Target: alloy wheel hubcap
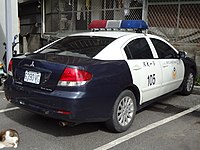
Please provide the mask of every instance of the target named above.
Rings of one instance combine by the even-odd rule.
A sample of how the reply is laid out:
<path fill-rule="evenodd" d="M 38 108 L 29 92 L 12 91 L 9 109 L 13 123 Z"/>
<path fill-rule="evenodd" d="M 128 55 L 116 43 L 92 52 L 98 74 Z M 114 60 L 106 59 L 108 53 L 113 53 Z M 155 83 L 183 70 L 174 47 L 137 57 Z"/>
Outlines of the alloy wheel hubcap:
<path fill-rule="evenodd" d="M 191 91 L 194 83 L 194 78 L 192 73 L 190 73 L 188 77 L 187 84 L 187 90 L 188 92 Z"/>
<path fill-rule="evenodd" d="M 120 102 L 118 106 L 117 113 L 117 118 L 118 122 L 121 126 L 125 126 L 129 124 L 133 117 L 134 108 L 133 103 L 133 102 L 132 98 L 131 98 L 127 96 L 123 98 Z"/>

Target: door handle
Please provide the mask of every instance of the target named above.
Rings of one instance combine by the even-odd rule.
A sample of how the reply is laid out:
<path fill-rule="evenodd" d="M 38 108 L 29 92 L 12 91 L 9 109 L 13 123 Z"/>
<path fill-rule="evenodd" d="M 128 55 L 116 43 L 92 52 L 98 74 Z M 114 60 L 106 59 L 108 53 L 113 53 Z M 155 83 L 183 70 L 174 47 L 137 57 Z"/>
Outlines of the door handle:
<path fill-rule="evenodd" d="M 164 67 L 164 68 L 169 66 L 167 64 L 163 64 L 162 67 Z"/>
<path fill-rule="evenodd" d="M 138 65 L 134 65 L 136 66 L 133 66 L 133 70 L 138 70 L 142 69 L 142 67 Z"/>

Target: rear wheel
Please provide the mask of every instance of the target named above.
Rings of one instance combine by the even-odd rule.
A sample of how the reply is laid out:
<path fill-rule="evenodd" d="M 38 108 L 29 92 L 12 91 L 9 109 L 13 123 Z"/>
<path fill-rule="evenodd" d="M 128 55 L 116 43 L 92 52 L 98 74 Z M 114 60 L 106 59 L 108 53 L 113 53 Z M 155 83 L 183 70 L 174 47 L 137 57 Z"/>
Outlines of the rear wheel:
<path fill-rule="evenodd" d="M 124 90 L 118 97 L 115 102 L 113 109 L 112 116 L 106 123 L 107 128 L 114 132 L 122 132 L 127 130 L 131 125 L 135 117 L 136 109 L 136 99 L 133 93 L 129 90 Z"/>
<path fill-rule="evenodd" d="M 194 86 L 195 78 L 195 74 L 193 70 L 189 70 L 187 74 L 186 75 L 185 82 L 184 80 L 183 86 L 183 90 L 181 92 L 182 95 L 187 95 L 191 94 L 192 91 Z"/>

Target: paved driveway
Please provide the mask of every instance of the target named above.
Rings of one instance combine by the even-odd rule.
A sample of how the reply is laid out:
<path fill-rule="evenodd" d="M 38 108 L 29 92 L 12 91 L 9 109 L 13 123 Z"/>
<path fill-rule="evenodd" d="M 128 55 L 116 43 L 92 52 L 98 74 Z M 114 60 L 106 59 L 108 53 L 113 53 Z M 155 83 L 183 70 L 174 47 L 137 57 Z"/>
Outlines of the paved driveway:
<path fill-rule="evenodd" d="M 130 150 L 170 150 L 168 149 L 182 150 L 187 149 L 196 150 L 200 150 L 200 104 L 200 95 L 193 94 L 187 97 L 175 95 L 169 98 L 165 99 L 150 106 L 137 113 L 134 123 L 128 131 L 121 134 L 111 133 L 105 128 L 103 123 L 91 123 L 83 124 L 73 127 L 60 127 L 57 120 L 46 118 L 17 108 L 6 101 L 3 92 L 0 92 L 0 129 L 13 128 L 19 132 L 20 137 L 19 150 L 82 150 L 99 149 Z"/>

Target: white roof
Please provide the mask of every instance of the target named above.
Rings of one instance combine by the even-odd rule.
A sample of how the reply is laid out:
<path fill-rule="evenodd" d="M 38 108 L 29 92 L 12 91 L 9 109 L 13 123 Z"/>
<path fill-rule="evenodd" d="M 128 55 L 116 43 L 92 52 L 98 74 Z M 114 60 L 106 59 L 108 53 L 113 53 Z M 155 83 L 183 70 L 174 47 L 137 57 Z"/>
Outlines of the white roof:
<path fill-rule="evenodd" d="M 86 32 L 69 35 L 72 36 L 95 36 L 106 37 L 117 38 L 128 35 L 136 36 L 141 35 L 145 35 L 142 33 L 129 32 L 121 31 L 97 31 L 93 32 Z"/>

